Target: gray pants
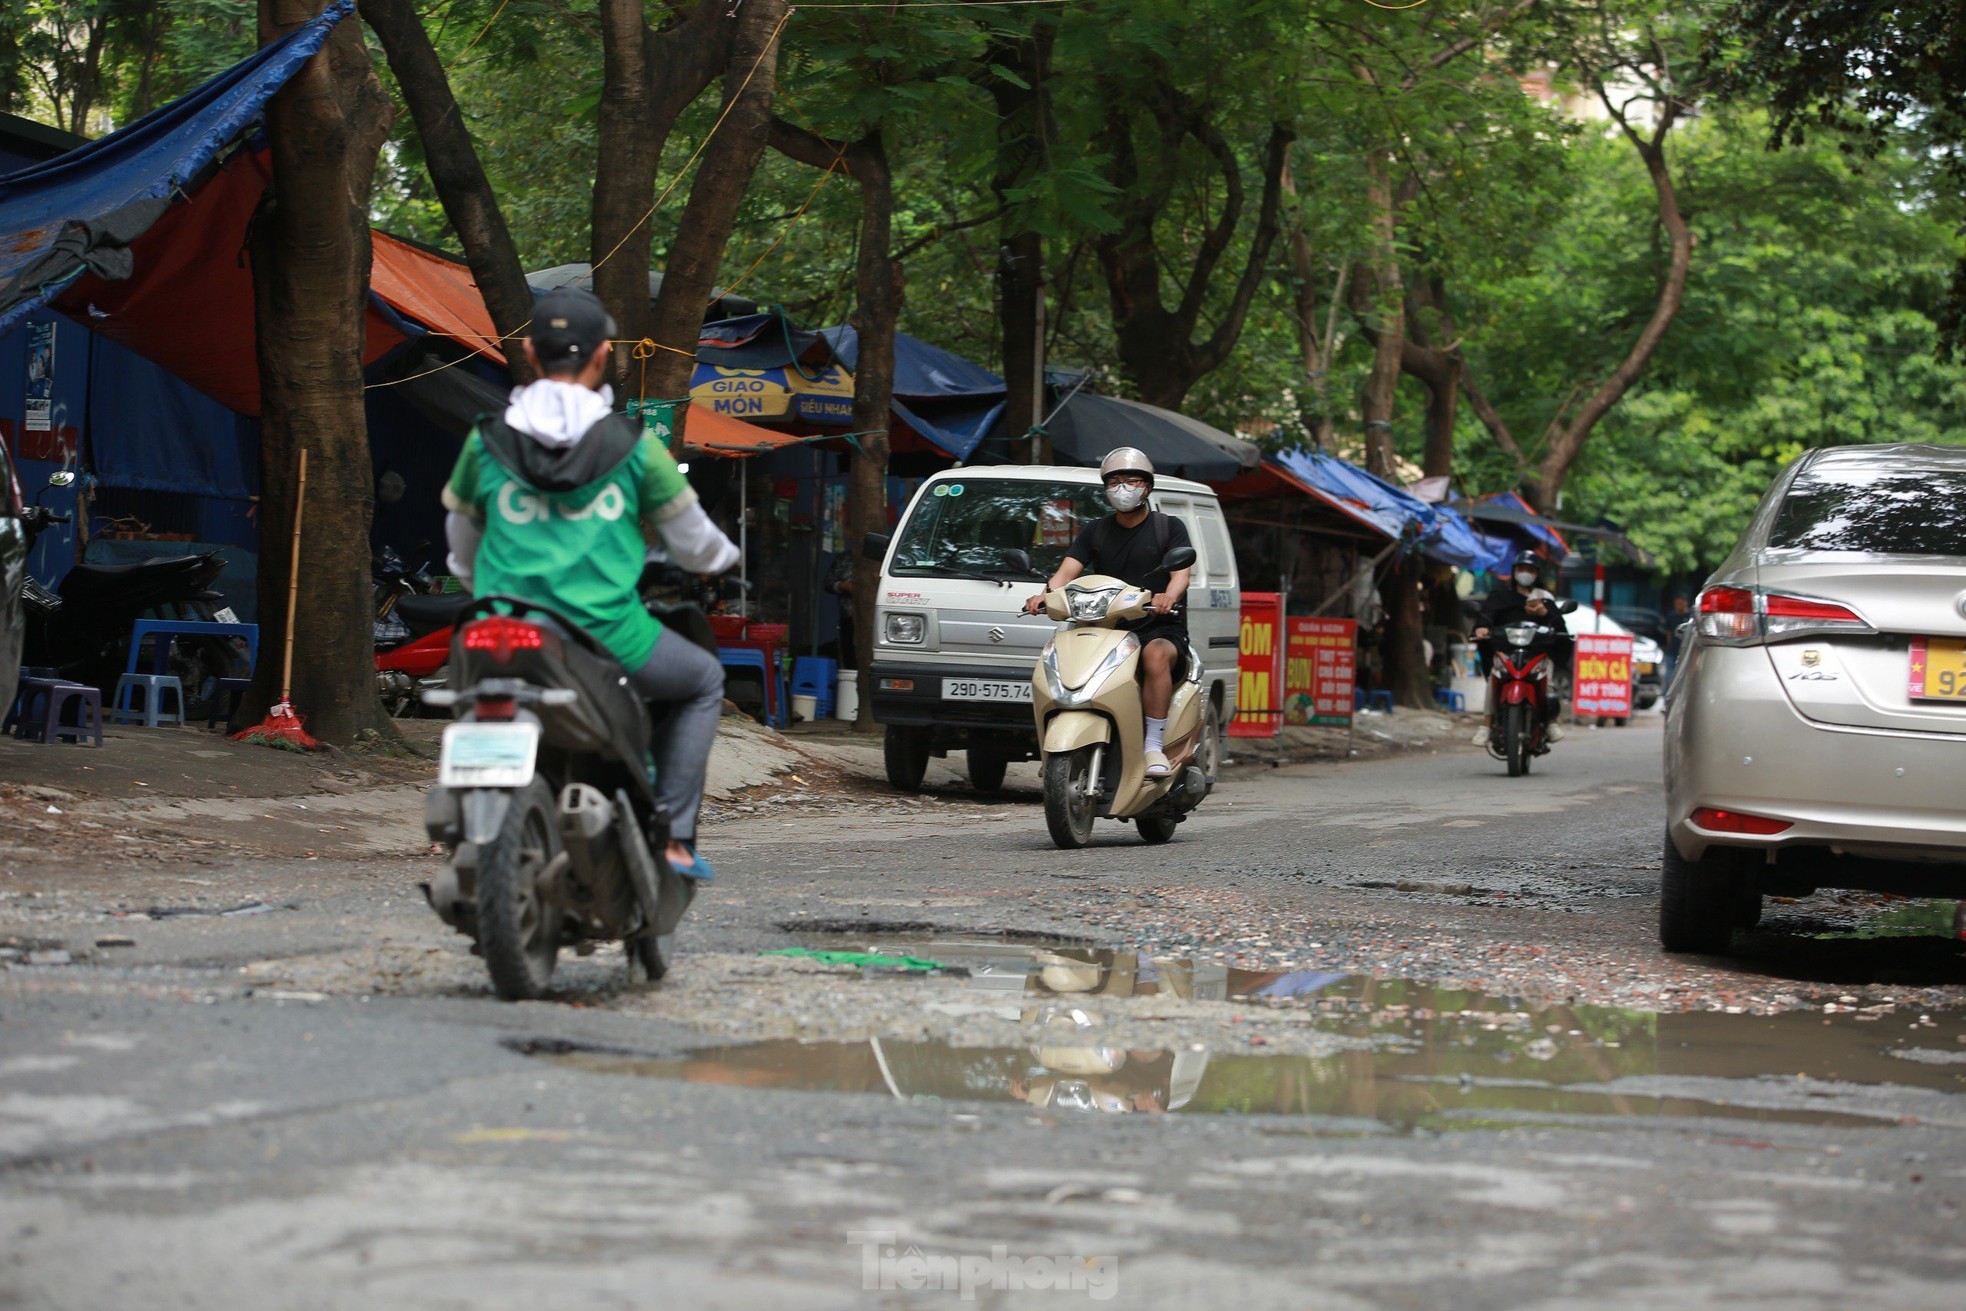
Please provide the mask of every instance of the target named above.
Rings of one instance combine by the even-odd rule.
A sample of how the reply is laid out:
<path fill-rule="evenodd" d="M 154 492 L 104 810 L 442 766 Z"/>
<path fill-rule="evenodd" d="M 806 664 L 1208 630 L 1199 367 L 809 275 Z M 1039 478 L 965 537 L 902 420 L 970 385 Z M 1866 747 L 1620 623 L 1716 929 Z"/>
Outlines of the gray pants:
<path fill-rule="evenodd" d="M 705 649 L 665 628 L 645 665 L 631 677 L 633 687 L 645 700 L 674 704 L 675 708 L 653 744 L 657 770 L 656 796 L 671 814 L 671 838 L 687 843 L 694 842 L 708 759 L 716 735 L 724 694 L 724 674 L 720 662 Z"/>

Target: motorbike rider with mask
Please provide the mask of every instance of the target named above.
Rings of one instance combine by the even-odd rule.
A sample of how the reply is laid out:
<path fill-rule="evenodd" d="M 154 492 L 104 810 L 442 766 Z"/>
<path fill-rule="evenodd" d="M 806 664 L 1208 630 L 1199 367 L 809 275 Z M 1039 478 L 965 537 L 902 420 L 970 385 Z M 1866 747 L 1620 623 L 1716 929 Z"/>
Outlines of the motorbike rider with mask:
<path fill-rule="evenodd" d="M 1567 662 L 1571 641 L 1552 594 L 1538 585 L 1542 560 L 1531 551 L 1523 551 L 1515 558 L 1509 583 L 1495 588 L 1481 601 L 1474 637 L 1478 643 L 1484 677 L 1490 672 L 1495 651 L 1494 634 L 1512 624 L 1527 622 L 1549 626 L 1555 630 L 1556 640 L 1550 657 L 1559 667 Z M 1557 718 L 1558 703 L 1553 696 L 1544 706 L 1546 738 L 1551 742 L 1561 741 L 1566 732 Z M 1488 707 L 1488 721 L 1474 735 L 1474 745 L 1486 746 L 1491 736 L 1497 707 L 1493 704 L 1492 699 Z"/>
<path fill-rule="evenodd" d="M 655 743 L 657 796 L 671 816 L 670 866 L 685 877 L 710 878 L 710 865 L 695 854 L 695 829 L 707 764 L 722 707 L 723 673 L 717 658 L 653 617 L 636 592 L 649 544 L 659 541 L 677 566 L 701 574 L 721 573 L 736 563 L 739 550 L 709 518 L 662 441 L 646 433 L 640 421 L 614 411 L 612 388 L 602 383 L 616 326 L 597 296 L 569 287 L 539 297 L 522 349 L 540 377 L 513 392 L 503 414 L 484 416 L 471 431 L 443 494 L 450 567 L 477 596 L 511 595 L 563 614 L 613 653 L 644 700 L 678 703 L 666 730 Z"/>
<path fill-rule="evenodd" d="M 1135 448 L 1117 448 L 1106 456 L 1099 470 L 1113 514 L 1087 525 L 1078 535 L 1046 589 L 1057 590 L 1084 574 L 1113 576 L 1134 587 L 1149 587 L 1149 579 L 1158 576 L 1163 559 L 1173 549 L 1192 546 L 1191 536 L 1182 520 L 1148 508 L 1145 502 L 1154 485 L 1154 468 L 1147 455 Z M 1144 754 L 1148 777 L 1165 777 L 1171 768 L 1162 748 L 1175 679 L 1185 672 L 1192 657 L 1183 600 L 1191 581 L 1192 568 L 1173 571 L 1152 598 L 1147 616 L 1120 624 L 1141 641 L 1142 699 L 1146 727 Z M 1027 599 L 1025 613 L 1036 614 L 1043 609 L 1045 592 Z"/>

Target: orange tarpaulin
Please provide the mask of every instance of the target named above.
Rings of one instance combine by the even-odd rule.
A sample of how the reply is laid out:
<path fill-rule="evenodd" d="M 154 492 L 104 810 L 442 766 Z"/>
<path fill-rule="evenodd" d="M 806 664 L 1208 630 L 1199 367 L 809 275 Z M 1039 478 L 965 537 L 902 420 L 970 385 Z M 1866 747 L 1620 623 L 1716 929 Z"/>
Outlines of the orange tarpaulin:
<path fill-rule="evenodd" d="M 454 338 L 467 348 L 503 364 L 505 360 L 498 333 L 467 266 L 423 250 L 379 230 L 372 230 L 371 291 L 403 316 L 441 336 Z"/>

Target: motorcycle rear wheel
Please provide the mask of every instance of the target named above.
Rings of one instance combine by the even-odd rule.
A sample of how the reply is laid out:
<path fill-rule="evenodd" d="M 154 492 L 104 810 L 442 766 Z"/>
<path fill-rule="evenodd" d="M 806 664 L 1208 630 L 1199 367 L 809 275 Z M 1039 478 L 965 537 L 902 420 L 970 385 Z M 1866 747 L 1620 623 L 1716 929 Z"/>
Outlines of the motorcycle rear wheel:
<path fill-rule="evenodd" d="M 1043 769 L 1045 815 L 1050 835 L 1060 849 L 1073 850 L 1083 848 L 1089 841 L 1094 821 L 1090 774 L 1092 747 L 1046 756 Z"/>
<path fill-rule="evenodd" d="M 476 920 L 479 944 L 496 992 L 505 1000 L 538 999 L 546 994 L 559 950 L 561 913 L 538 894 L 537 879 L 561 848 L 560 834 L 553 818 L 553 792 L 544 780 L 537 778 L 514 798 L 497 838 L 479 848 L 476 887 Z"/>
<path fill-rule="evenodd" d="M 1530 770 L 1531 744 L 1530 708 L 1526 704 L 1518 703 L 1507 707 L 1504 712 L 1504 747 L 1509 777 L 1525 776 Z"/>

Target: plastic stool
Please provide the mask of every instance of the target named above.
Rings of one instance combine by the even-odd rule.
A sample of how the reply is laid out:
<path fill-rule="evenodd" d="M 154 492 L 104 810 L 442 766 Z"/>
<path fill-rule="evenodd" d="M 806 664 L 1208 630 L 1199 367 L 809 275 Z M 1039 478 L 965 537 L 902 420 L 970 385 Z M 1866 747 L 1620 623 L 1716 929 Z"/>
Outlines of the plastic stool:
<path fill-rule="evenodd" d="M 238 678 L 219 678 L 216 683 L 215 692 L 210 704 L 207 725 L 207 731 L 214 729 L 220 718 L 220 709 L 223 705 L 226 730 L 230 734 L 242 698 L 250 683 L 250 679 Z"/>
<path fill-rule="evenodd" d="M 773 719 L 771 700 L 773 673 L 770 669 L 763 652 L 746 648 L 719 648 L 719 658 L 726 671 L 727 683 L 730 669 L 757 670 L 760 684 L 761 716 L 766 724 L 771 724 Z"/>
<path fill-rule="evenodd" d="M 1393 695 L 1390 690 L 1379 689 L 1366 692 L 1367 708 L 1375 710 L 1383 709 L 1384 712 L 1390 714 L 1394 712 L 1394 702 Z"/>
<path fill-rule="evenodd" d="M 103 719 L 99 691 L 94 687 L 58 679 L 23 678 L 15 712 L 8 714 L 6 724 L 17 736 L 30 739 L 37 736 L 43 744 L 51 744 L 63 738 L 73 738 L 79 746 L 91 734 L 97 747 L 103 746 Z M 63 725 L 62 714 L 72 702 L 76 708 L 74 725 Z"/>
<path fill-rule="evenodd" d="M 146 727 L 155 728 L 166 722 L 181 725 L 184 721 L 184 695 L 180 678 L 168 675 L 125 673 L 119 677 L 109 721 L 116 723 L 138 720 Z M 166 712 L 160 707 L 165 693 L 173 693 L 177 699 L 176 712 Z M 144 701 L 141 711 L 134 706 L 134 693 L 143 692 Z"/>
<path fill-rule="evenodd" d="M 815 697 L 817 719 L 831 719 L 837 690 L 838 664 L 835 659 L 819 657 L 798 657 L 793 662 L 790 689 L 791 696 L 807 695 Z"/>
<path fill-rule="evenodd" d="M 1461 713 L 1465 711 L 1465 699 L 1463 693 L 1445 688 L 1436 688 L 1434 694 L 1436 703 L 1445 709 L 1455 713 Z"/>

